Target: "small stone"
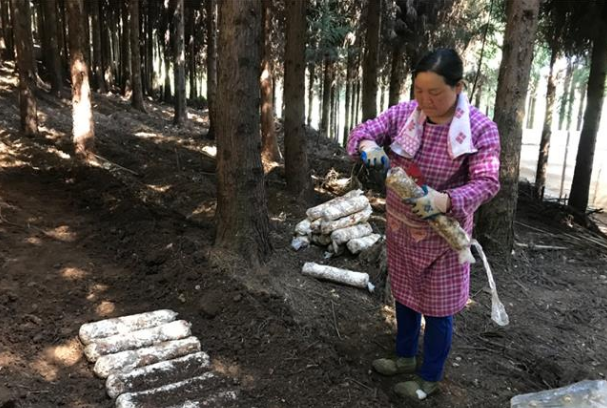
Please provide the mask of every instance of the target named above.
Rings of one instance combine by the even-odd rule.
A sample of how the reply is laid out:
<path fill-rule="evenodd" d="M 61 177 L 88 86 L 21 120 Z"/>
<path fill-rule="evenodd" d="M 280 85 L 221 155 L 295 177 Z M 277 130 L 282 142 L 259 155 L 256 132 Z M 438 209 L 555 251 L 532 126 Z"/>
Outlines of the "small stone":
<path fill-rule="evenodd" d="M 599 278 L 601 280 L 607 280 L 607 275 L 600 275 Z"/>
<path fill-rule="evenodd" d="M 195 290 L 200 290 L 201 288 L 201 286 L 200 285 L 196 285 L 195 288 Z"/>
<path fill-rule="evenodd" d="M 457 361 L 461 361 L 462 359 L 462 357 L 458 356 L 454 359 Z"/>
<path fill-rule="evenodd" d="M 240 302 L 242 299 L 242 295 L 240 294 L 236 294 L 238 295 L 234 296 L 233 300 L 235 301 L 233 302 Z"/>
<path fill-rule="evenodd" d="M 178 298 L 182 303 L 185 303 L 186 301 L 185 295 L 183 293 L 179 295 Z"/>

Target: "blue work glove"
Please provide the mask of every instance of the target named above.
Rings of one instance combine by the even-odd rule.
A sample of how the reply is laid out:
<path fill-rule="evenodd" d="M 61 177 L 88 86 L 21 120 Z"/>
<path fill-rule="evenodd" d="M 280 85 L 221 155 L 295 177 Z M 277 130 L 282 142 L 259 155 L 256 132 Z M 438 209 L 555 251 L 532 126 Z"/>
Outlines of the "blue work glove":
<path fill-rule="evenodd" d="M 408 198 L 403 201 L 413 206 L 411 211 L 423 219 L 427 219 L 435 216 L 439 214 L 443 214 L 447 212 L 450 206 L 450 198 L 448 194 L 437 191 L 426 185 L 422 185 L 422 189 L 424 190 L 424 196 L 417 198 Z"/>
<path fill-rule="evenodd" d="M 363 149 L 361 154 L 361 158 L 364 164 L 368 167 L 382 167 L 385 169 L 389 169 L 389 159 L 382 147 L 376 146 L 371 148 Z"/>

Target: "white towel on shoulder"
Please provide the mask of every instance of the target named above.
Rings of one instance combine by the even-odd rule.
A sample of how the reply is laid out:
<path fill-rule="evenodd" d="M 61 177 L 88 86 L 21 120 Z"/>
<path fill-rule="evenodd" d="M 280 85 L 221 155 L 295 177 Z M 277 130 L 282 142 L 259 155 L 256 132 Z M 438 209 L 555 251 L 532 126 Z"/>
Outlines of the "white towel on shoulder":
<path fill-rule="evenodd" d="M 457 99 L 457 104 L 455 112 L 449 128 L 448 137 L 448 141 L 449 153 L 452 159 L 456 158 L 462 155 L 476 152 L 477 150 L 473 145 L 472 140 L 470 120 L 470 107 L 466 94 L 460 93 Z M 408 118 L 391 145 L 391 150 L 404 157 L 413 158 L 421 145 L 424 127 L 427 117 L 421 108 L 417 107 Z"/>

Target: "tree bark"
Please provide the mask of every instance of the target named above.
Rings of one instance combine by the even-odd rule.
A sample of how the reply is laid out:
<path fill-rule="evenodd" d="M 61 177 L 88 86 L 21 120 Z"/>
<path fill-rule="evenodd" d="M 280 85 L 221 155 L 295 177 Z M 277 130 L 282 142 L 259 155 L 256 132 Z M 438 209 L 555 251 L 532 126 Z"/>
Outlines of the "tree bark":
<path fill-rule="evenodd" d="M 336 95 L 337 85 L 335 81 L 331 85 L 330 102 L 330 120 L 329 129 L 330 127 L 329 135 L 332 140 L 337 140 L 336 127 L 336 104 L 337 106 L 336 99 Z"/>
<path fill-rule="evenodd" d="M 215 105 L 217 81 L 217 71 L 216 48 L 217 39 L 216 36 L 216 0 L 207 0 L 206 4 L 207 20 L 207 93 L 207 97 L 209 120 L 209 131 L 207 137 L 214 139 L 215 117 Z"/>
<path fill-rule="evenodd" d="M 573 105 L 575 98 L 575 80 L 572 78 L 569 85 L 567 90 L 568 94 L 567 99 L 567 107 L 565 115 L 566 119 L 565 130 L 571 130 L 572 114 Z M 572 67 L 572 71 L 576 68 L 574 64 Z M 571 76 L 573 77 L 573 71 Z"/>
<path fill-rule="evenodd" d="M 143 101 L 143 93 L 141 75 L 141 66 L 139 32 L 139 19 L 140 15 L 139 10 L 139 0 L 129 0 L 130 34 L 130 46 L 132 87 L 132 104 L 135 109 L 145 112 L 145 109 Z"/>
<path fill-rule="evenodd" d="M 62 86 L 62 71 L 59 48 L 57 24 L 57 7 L 56 0 L 46 0 L 42 2 L 44 16 L 45 34 L 48 38 L 48 55 L 45 55 L 46 64 L 49 75 L 51 87 L 51 93 L 56 96 L 60 97 Z"/>
<path fill-rule="evenodd" d="M 400 96 L 402 92 L 403 81 L 407 75 L 407 71 L 404 56 L 404 44 L 400 41 L 396 41 L 392 48 L 392 56 L 390 77 L 389 98 L 389 107 L 394 106 L 400 102 Z"/>
<path fill-rule="evenodd" d="M 2 16 L 3 28 L 3 35 L 5 46 L 3 53 L 2 58 L 6 60 L 15 60 L 15 46 L 13 24 L 10 11 L 11 7 L 11 0 L 0 0 L 0 11 Z"/>
<path fill-rule="evenodd" d="M 306 9 L 307 1 L 301 0 L 288 0 L 286 4 L 286 36 L 284 77 L 285 113 L 284 121 L 285 141 L 285 172 L 287 188 L 291 193 L 300 195 L 307 198 L 311 191 L 311 187 L 306 147 L 305 128 L 305 44 L 306 22 Z"/>
<path fill-rule="evenodd" d="M 131 12 L 129 11 L 130 5 L 130 0 L 121 3 L 123 36 L 122 39 L 121 58 L 122 62 L 121 67 L 121 90 L 123 95 L 128 97 L 132 92 L 132 83 L 131 79 L 132 63 L 133 58 L 131 51 L 131 44 L 132 40 L 131 35 L 131 28 L 133 25 L 130 16 Z"/>
<path fill-rule="evenodd" d="M 70 77 L 68 48 L 66 32 L 67 32 L 67 23 L 65 11 L 65 0 L 57 0 L 57 23 L 58 43 L 60 55 L 62 74 L 63 77 Z"/>
<path fill-rule="evenodd" d="M 195 15 L 194 10 L 190 10 L 186 15 L 187 20 L 188 32 L 186 36 L 187 37 L 188 59 L 188 68 L 189 92 L 189 98 L 194 101 L 197 97 L 196 80 L 196 58 L 195 35 Z"/>
<path fill-rule="evenodd" d="M 14 37 L 16 45 L 17 62 L 17 66 L 19 77 L 19 96 L 20 118 L 20 130 L 26 136 L 35 136 L 38 132 L 37 103 L 34 95 L 34 91 L 36 82 L 36 69 L 33 51 L 33 41 L 31 27 L 31 11 L 29 1 L 12 0 Z"/>
<path fill-rule="evenodd" d="M 102 56 L 102 66 L 104 79 L 107 90 L 111 89 L 114 83 L 111 41 L 110 29 L 107 23 L 109 19 L 109 12 L 108 7 L 105 2 L 107 0 L 102 0 L 99 2 L 100 8 L 99 12 L 100 24 L 100 32 Z M 68 2 L 72 0 L 64 0 Z"/>
<path fill-rule="evenodd" d="M 83 41 L 84 37 L 83 32 L 83 5 L 82 0 L 65 0 L 67 19 L 70 34 L 69 39 L 69 46 L 72 92 L 73 143 L 77 156 L 86 159 L 90 158 L 93 153 L 94 145 L 94 123 L 92 109 L 92 104 L 87 65 L 85 59 L 83 49 Z"/>
<path fill-rule="evenodd" d="M 350 110 L 350 106 L 352 102 L 352 82 L 350 76 L 350 66 L 354 64 L 352 64 L 352 58 L 351 54 L 352 50 L 348 48 L 347 53 L 348 51 L 346 74 L 346 81 L 345 85 L 346 89 L 345 94 L 345 120 L 343 134 L 343 141 L 347 140 L 349 134 Z"/>
<path fill-rule="evenodd" d="M 488 251 L 504 257 L 508 260 L 513 247 L 514 231 L 513 226 L 518 194 L 519 169 L 523 119 L 533 51 L 533 44 L 536 33 L 540 0 L 507 0 L 506 7 L 507 22 L 503 46 L 503 55 L 499 71 L 494 120 L 497 124 L 501 137 L 500 176 L 501 190 L 491 202 L 481 207 L 478 220 L 477 235 Z"/>
<path fill-rule="evenodd" d="M 379 35 L 380 29 L 381 2 L 377 0 L 370 0 L 367 4 L 367 27 L 363 71 L 363 90 L 362 101 L 363 121 L 377 117 L 378 68 Z"/>
<path fill-rule="evenodd" d="M 262 23 L 261 27 L 262 39 L 262 49 L 261 76 L 260 80 L 261 90 L 261 126 L 262 148 L 262 161 L 266 170 L 271 163 L 276 163 L 280 161 L 281 155 L 276 138 L 274 122 L 273 89 L 273 68 L 271 51 L 272 47 L 272 41 L 271 37 L 272 27 L 272 13 L 270 0 L 262 0 Z"/>
<path fill-rule="evenodd" d="M 559 116 L 558 129 L 561 130 L 563 129 L 563 125 L 565 122 L 567 114 L 567 109 L 569 102 L 569 89 L 571 85 L 573 73 L 573 63 L 571 57 L 567 57 L 567 63 L 566 74 L 564 83 L 563 88 L 563 92 L 560 103 Z"/>
<path fill-rule="evenodd" d="M 546 110 L 539 149 L 534 188 L 534 196 L 540 200 L 543 200 L 550 143 L 556 92 L 554 65 L 558 56 L 557 44 L 552 44 L 550 63 L 549 74 L 547 86 L 546 101 Z"/>
<path fill-rule="evenodd" d="M 143 81 L 146 95 L 155 95 L 155 85 L 153 79 L 153 73 L 154 69 L 153 64 L 153 59 L 154 31 L 152 21 L 154 21 L 156 6 L 151 3 L 155 0 L 149 0 L 146 2 L 147 8 L 147 12 L 145 16 L 145 50 L 146 55 L 145 60 L 145 73 Z"/>
<path fill-rule="evenodd" d="M 186 106 L 185 64 L 184 23 L 184 0 L 174 0 L 173 26 L 174 30 L 174 68 L 175 102 L 174 104 L 175 110 L 173 125 L 183 125 L 187 119 Z"/>
<path fill-rule="evenodd" d="M 581 128 L 583 120 L 584 108 L 585 104 L 587 87 L 587 83 L 582 83 L 579 89 L 580 99 L 577 116 L 576 130 L 580 132 Z"/>
<path fill-rule="evenodd" d="M 316 64 L 313 61 L 308 64 L 309 79 L 308 92 L 308 109 L 307 118 L 306 122 L 308 127 L 311 126 L 311 122 L 313 110 L 314 96 L 315 71 Z"/>
<path fill-rule="evenodd" d="M 575 168 L 569 200 L 569 205 L 581 212 L 585 212 L 587 208 L 597 134 L 599 129 L 605 89 L 605 82 L 607 74 L 607 30 L 607 2 L 595 2 L 597 22 L 592 49 L 591 63 L 587 89 L 587 103 L 584 116 L 584 120 L 579 142 Z"/>
<path fill-rule="evenodd" d="M 324 68 L 324 75 L 323 88 L 321 124 L 320 129 L 325 137 L 329 137 L 330 108 L 331 106 L 331 92 L 334 80 L 334 62 L 329 59 L 329 57 L 325 57 Z"/>
<path fill-rule="evenodd" d="M 271 252 L 269 237 L 269 222 L 259 139 L 260 125 L 259 80 L 260 76 L 261 18 L 262 9 L 260 0 L 247 1 L 221 1 L 219 16 L 219 44 L 217 99 L 217 158 L 218 162 L 217 227 L 215 246 L 240 255 L 246 261 L 256 266 L 265 261 Z"/>

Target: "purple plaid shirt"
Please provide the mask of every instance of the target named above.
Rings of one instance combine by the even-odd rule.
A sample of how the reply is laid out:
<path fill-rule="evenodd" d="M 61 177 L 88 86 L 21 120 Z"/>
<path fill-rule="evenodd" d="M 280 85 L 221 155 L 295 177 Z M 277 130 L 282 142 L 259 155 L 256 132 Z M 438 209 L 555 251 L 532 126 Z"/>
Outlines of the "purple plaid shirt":
<path fill-rule="evenodd" d="M 423 221 L 411 212 L 409 205 L 403 203 L 393 190 L 388 189 L 386 198 L 388 267 L 394 296 L 397 301 L 423 314 L 431 316 L 449 316 L 461 311 L 466 304 L 469 294 L 469 264 L 460 265 L 455 251 Z M 448 136 L 449 124 L 440 125 L 425 123 L 421 147 L 411 160 L 390 152 L 391 167 L 407 167 L 412 160 L 420 169 L 428 185 L 436 190 L 446 192 L 450 195 L 452 207 L 449 215 L 455 217 L 468 233 L 472 233 L 474 213 L 479 206 L 493 197 L 499 191 L 499 165 L 500 147 L 497 126 L 477 109 L 470 106 L 470 120 L 473 146 L 479 151 L 452 159 L 448 151 Z M 361 140 L 373 140 L 381 146 L 388 147 L 417 105 L 415 101 L 395 105 L 381 115 L 358 126 L 351 132 L 347 145 L 348 154 L 355 158 L 359 156 L 358 147 Z"/>

